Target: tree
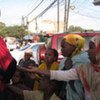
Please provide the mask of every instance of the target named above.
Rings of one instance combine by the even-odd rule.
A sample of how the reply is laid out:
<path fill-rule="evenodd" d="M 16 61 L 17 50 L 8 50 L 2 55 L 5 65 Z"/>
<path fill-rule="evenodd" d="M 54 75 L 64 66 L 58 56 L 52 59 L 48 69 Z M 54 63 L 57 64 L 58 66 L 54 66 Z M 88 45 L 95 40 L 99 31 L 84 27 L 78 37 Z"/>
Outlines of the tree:
<path fill-rule="evenodd" d="M 79 26 L 75 26 L 71 25 L 72 26 L 69 26 L 68 32 L 93 32 L 95 30 L 91 29 L 84 29 Z"/>
<path fill-rule="evenodd" d="M 18 38 L 22 38 L 25 34 L 29 34 L 28 33 L 25 29 L 24 27 L 20 26 L 16 26 L 18 25 L 14 26 L 10 26 L 6 27 L 6 26 L 2 29 L 0 33 L 2 33 L 2 34 L 4 37 L 9 36 Z"/>
<path fill-rule="evenodd" d="M 68 31 L 71 32 L 83 32 L 85 30 L 83 29 L 79 26 L 72 26 L 74 25 L 70 26 L 69 27 Z"/>

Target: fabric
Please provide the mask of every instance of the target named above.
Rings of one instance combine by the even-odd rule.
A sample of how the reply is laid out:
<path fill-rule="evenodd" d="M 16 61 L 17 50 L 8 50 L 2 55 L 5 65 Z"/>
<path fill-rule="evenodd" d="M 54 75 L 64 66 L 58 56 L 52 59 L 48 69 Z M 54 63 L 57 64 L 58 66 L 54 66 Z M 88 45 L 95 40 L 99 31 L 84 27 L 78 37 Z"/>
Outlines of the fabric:
<path fill-rule="evenodd" d="M 64 40 L 68 43 L 75 46 L 76 48 L 77 49 L 73 52 L 72 56 L 73 56 L 80 53 L 82 48 L 84 47 L 85 39 L 81 36 L 77 34 L 68 34 L 68 35 L 64 37 Z"/>
<path fill-rule="evenodd" d="M 66 81 L 66 82 L 70 80 L 77 79 L 79 79 L 76 71 L 75 68 L 72 68 L 72 69 L 64 71 L 61 70 L 57 71 L 50 71 L 50 79 L 53 80 L 55 79 L 61 81 Z"/>
<path fill-rule="evenodd" d="M 72 61 L 74 66 L 78 66 L 82 64 L 83 63 L 85 63 L 90 62 L 88 52 L 85 51 L 81 52 L 81 53 L 77 55 L 72 57 Z M 59 70 L 61 70 L 63 68 L 64 64 L 67 59 L 67 57 L 64 57 L 61 61 L 59 65 Z"/>
<path fill-rule="evenodd" d="M 43 92 L 39 91 L 31 91 L 25 90 L 23 91 L 24 99 L 25 100 L 43 100 Z"/>
<path fill-rule="evenodd" d="M 21 59 L 19 62 L 19 66 L 22 67 L 27 67 L 31 65 L 34 66 L 36 65 L 35 61 L 31 59 L 27 60 Z"/>
<path fill-rule="evenodd" d="M 16 68 L 16 61 L 13 60 L 13 58 L 8 49 L 5 42 L 1 36 L 0 39 L 0 100 L 6 100 L 5 96 L 6 98 L 5 93 L 5 84 L 7 81 L 8 83 L 13 74 Z"/>
<path fill-rule="evenodd" d="M 25 90 L 23 91 L 24 99 L 25 100 L 43 100 L 43 92 L 39 91 L 31 91 Z M 58 98 L 54 93 L 50 99 L 51 100 L 60 100 L 62 99 Z"/>
<path fill-rule="evenodd" d="M 13 58 L 12 57 L 7 47 L 5 42 L 4 42 L 3 38 L 0 37 L 0 68 L 4 70 L 4 71 L 7 70 L 7 69 Z"/>
<path fill-rule="evenodd" d="M 1 71 L 0 72 L 2 71 L 2 73 L 0 73 L 0 90 L 1 91 L 5 90 L 4 89 L 4 85 L 3 80 L 5 71 L 8 69 L 9 65 L 11 62 L 13 58 L 12 57 L 8 49 L 7 48 L 6 44 L 3 39 L 4 38 L 0 37 L 0 69 Z M 2 74 L 3 74 L 3 75 L 2 76 Z"/>
<path fill-rule="evenodd" d="M 66 89 L 68 97 L 66 98 L 69 100 L 79 100 L 77 99 L 81 100 L 84 100 L 84 97 L 82 96 L 84 96 L 82 83 L 78 80 L 77 81 L 71 80 L 73 81 L 71 82 L 69 81 L 67 82 Z M 82 52 L 79 54 L 75 55 L 71 58 L 73 63 L 73 68 L 75 68 L 79 66 L 84 63 L 85 64 L 89 62 L 90 62 L 89 57 L 87 52 Z M 59 66 L 60 71 L 64 66 L 64 64 L 67 59 L 67 57 L 65 57 L 61 62 Z M 73 76 L 76 76 L 74 75 L 72 75 L 72 78 L 73 80 Z M 71 73 L 72 74 L 70 71 L 69 75 Z M 62 75 L 64 75 L 63 73 Z M 63 78 L 62 79 L 63 81 Z"/>
<path fill-rule="evenodd" d="M 57 62 L 54 62 L 51 66 L 50 70 L 58 70 L 59 66 Z M 46 63 L 44 63 L 46 62 L 42 63 L 39 67 L 40 70 L 48 70 L 47 67 Z M 37 81 L 35 81 L 33 90 L 38 90 L 39 82 Z M 38 75 L 37 77 L 39 78 Z"/>

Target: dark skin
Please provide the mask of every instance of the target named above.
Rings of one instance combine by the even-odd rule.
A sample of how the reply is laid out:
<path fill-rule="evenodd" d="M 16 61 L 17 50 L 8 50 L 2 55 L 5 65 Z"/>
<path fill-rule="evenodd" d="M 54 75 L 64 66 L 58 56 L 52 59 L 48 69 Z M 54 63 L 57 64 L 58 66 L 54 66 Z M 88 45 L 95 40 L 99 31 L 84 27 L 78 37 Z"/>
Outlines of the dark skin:
<path fill-rule="evenodd" d="M 68 43 L 63 39 L 61 43 L 61 51 L 63 56 L 66 57 L 71 57 L 71 56 L 73 52 L 76 48 L 75 46 Z M 66 53 L 66 51 L 67 51 L 67 52 Z"/>
<path fill-rule="evenodd" d="M 94 43 L 95 42 L 90 41 L 89 44 L 89 49 L 95 49 L 96 47 Z"/>
<path fill-rule="evenodd" d="M 49 71 L 50 69 L 51 65 L 55 60 L 55 58 L 53 50 L 49 49 L 47 49 L 45 53 L 45 61 L 48 68 Z"/>
<path fill-rule="evenodd" d="M 92 63 L 94 64 L 98 63 L 96 61 L 96 49 L 89 49 L 88 52 L 89 58 Z"/>

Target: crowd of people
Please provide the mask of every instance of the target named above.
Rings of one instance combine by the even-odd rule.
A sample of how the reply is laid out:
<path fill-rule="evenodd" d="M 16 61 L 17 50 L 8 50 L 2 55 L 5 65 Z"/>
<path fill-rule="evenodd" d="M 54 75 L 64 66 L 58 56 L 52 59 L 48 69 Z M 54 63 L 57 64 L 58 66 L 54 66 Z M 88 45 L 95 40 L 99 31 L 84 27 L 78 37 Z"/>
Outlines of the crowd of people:
<path fill-rule="evenodd" d="M 32 60 L 29 58 L 33 55 L 31 50 L 26 51 L 23 59 L 21 59 L 17 67 L 16 62 L 9 52 L 2 38 L 0 38 L 0 43 L 2 44 L 0 48 L 1 49 L 0 53 L 1 53 L 0 59 L 1 57 L 0 64 L 0 100 L 15 100 L 13 99 L 20 100 L 99 100 L 100 98 L 100 77 L 99 79 L 100 73 L 100 36 L 95 36 L 90 40 L 89 45 L 89 49 L 86 51 L 82 51 L 83 48 L 85 43 L 85 39 L 81 36 L 76 34 L 69 34 L 64 37 L 63 38 L 61 42 L 61 49 L 62 55 L 65 57 L 60 61 L 62 62 L 58 63 L 58 54 L 57 50 L 48 47 L 45 53 L 45 59 L 43 63 L 39 65 L 38 65 Z"/>

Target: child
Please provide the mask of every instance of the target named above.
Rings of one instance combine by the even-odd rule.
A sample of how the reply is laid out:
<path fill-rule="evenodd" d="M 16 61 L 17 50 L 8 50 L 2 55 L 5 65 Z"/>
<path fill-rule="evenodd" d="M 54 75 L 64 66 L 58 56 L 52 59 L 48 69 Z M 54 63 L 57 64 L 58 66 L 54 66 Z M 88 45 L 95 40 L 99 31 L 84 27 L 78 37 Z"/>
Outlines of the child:
<path fill-rule="evenodd" d="M 49 70 L 58 70 L 58 62 L 57 64 L 58 57 L 58 53 L 55 49 L 49 48 L 48 48 L 45 53 L 45 60 L 39 67 L 40 70 L 46 70 L 44 71 Z M 55 84 L 54 83 L 53 81 L 50 81 L 48 77 L 41 76 L 37 78 L 39 81 L 40 82 L 36 81 L 35 80 L 34 89 L 35 90 L 42 90 L 44 93 L 44 100 L 49 100 L 50 96 L 51 98 L 52 92 L 53 92 L 55 88 L 53 88 Z"/>
<path fill-rule="evenodd" d="M 16 71 L 13 76 L 11 82 L 12 80 L 12 84 L 7 85 L 7 86 L 8 100 L 23 100 L 23 96 L 24 98 L 23 94 L 23 90 L 32 90 L 26 86 L 24 82 L 24 77 L 25 77 L 23 73 L 17 69 L 16 70 Z"/>

